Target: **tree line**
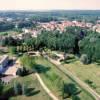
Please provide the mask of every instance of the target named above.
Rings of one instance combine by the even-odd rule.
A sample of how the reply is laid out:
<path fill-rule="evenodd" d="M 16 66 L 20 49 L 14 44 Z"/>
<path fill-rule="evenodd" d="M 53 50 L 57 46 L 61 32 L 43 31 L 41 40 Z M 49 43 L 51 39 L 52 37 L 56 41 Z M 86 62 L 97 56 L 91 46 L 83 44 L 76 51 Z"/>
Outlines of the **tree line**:
<path fill-rule="evenodd" d="M 100 34 L 96 32 L 91 31 L 86 29 L 82 29 L 78 27 L 70 27 L 66 28 L 65 32 L 61 33 L 60 32 L 55 30 L 56 31 L 48 31 L 44 30 L 36 37 L 38 38 L 27 37 L 21 40 L 10 38 L 12 37 L 9 37 L 6 39 L 2 41 L 3 45 L 5 45 L 12 46 L 17 48 L 17 51 L 23 51 L 36 50 L 40 50 L 46 48 L 53 50 L 62 51 L 66 53 L 71 53 L 76 54 L 80 56 L 83 54 L 86 54 L 89 61 L 89 62 L 94 61 L 96 61 L 100 59 Z"/>

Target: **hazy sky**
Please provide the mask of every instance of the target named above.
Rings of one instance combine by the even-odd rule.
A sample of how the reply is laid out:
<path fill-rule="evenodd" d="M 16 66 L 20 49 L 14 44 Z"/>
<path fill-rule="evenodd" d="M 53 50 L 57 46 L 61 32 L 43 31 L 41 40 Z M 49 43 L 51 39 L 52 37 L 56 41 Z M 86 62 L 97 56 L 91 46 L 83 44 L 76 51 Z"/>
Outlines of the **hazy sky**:
<path fill-rule="evenodd" d="M 92 10 L 90 9 L 96 9 L 94 10 L 99 9 L 100 9 L 100 0 L 0 0 L 0 10 L 46 10 L 61 9 L 88 9 Z"/>

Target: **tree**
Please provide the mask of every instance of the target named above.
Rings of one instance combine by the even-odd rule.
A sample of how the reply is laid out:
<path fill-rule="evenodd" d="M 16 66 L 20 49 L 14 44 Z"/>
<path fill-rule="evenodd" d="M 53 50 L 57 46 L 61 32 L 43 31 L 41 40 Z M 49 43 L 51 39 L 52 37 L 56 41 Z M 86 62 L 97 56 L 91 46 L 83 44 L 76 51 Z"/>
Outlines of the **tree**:
<path fill-rule="evenodd" d="M 24 44 L 29 48 L 32 49 L 35 47 L 35 38 L 29 38 L 24 40 Z M 28 49 L 28 50 L 29 50 L 30 49 Z"/>
<path fill-rule="evenodd" d="M 21 41 L 18 39 L 14 39 L 14 38 L 10 36 L 11 37 L 7 37 L 3 39 L 2 40 L 2 45 L 5 46 L 16 46 L 21 44 Z"/>
<path fill-rule="evenodd" d="M 79 42 L 80 52 L 82 54 L 87 54 L 88 57 L 90 62 L 94 61 L 98 61 L 100 58 L 100 52 L 99 54 L 100 50 L 100 47 L 99 49 L 100 45 L 100 37 L 99 39 L 100 35 L 100 34 L 96 33 L 97 32 L 92 32 L 90 35 L 90 33 Z"/>
<path fill-rule="evenodd" d="M 62 91 L 63 95 L 62 93 L 63 97 L 63 100 L 65 98 L 69 98 L 75 96 L 77 96 L 80 92 L 77 87 L 73 84 L 69 83 L 70 84 L 67 84 L 63 82 L 63 86 Z"/>
<path fill-rule="evenodd" d="M 17 47 L 16 47 L 12 46 L 14 47 L 9 47 L 9 52 L 12 54 L 16 54 L 17 52 Z"/>
<path fill-rule="evenodd" d="M 35 63 L 34 60 L 34 58 L 29 56 L 27 54 L 23 55 L 20 59 L 21 65 L 27 69 L 32 70 L 34 70 L 34 67 L 33 67 Z"/>
<path fill-rule="evenodd" d="M 29 74 L 29 70 L 28 70 L 24 67 L 22 68 L 18 68 L 17 73 L 16 71 L 16 75 L 23 76 L 28 75 Z"/>

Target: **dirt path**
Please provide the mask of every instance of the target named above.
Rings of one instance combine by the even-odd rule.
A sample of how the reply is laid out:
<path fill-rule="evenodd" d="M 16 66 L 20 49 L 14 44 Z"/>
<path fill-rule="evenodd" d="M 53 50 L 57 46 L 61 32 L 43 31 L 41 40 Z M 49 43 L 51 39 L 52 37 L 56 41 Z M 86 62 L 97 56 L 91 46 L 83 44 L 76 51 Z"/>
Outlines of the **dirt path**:
<path fill-rule="evenodd" d="M 35 73 L 36 76 L 41 85 L 48 95 L 54 100 L 59 100 L 48 88 L 44 83 L 41 78 L 39 74 L 37 73 Z"/>
<path fill-rule="evenodd" d="M 40 83 L 40 84 L 49 96 L 54 100 L 59 100 L 48 88 L 44 83 L 39 74 L 36 72 L 35 75 Z M 19 60 L 18 59 L 17 64 L 20 64 Z"/>

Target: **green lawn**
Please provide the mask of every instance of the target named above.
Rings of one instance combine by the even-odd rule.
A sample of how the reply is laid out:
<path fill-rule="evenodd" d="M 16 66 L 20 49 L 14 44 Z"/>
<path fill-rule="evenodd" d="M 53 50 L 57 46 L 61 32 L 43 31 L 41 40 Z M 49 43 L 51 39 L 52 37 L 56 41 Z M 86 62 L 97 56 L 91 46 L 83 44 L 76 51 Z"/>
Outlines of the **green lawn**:
<path fill-rule="evenodd" d="M 63 65 L 67 68 L 66 69 L 70 71 L 77 76 L 82 80 L 84 81 L 89 80 L 92 82 L 92 88 L 96 90 L 96 93 L 97 91 L 100 95 L 100 65 L 96 63 L 91 64 L 87 65 L 84 65 L 78 60 L 73 62 L 66 64 Z"/>
<path fill-rule="evenodd" d="M 71 83 L 76 85 L 75 86 L 79 88 L 79 90 L 82 90 L 81 93 L 78 94 L 78 95 L 80 99 L 81 100 L 94 100 L 90 95 L 80 88 L 78 87 L 76 83 L 75 83 L 70 79 L 66 76 L 60 71 L 55 67 L 56 66 L 52 64 L 47 60 L 41 57 L 39 57 L 35 59 L 36 64 L 39 64 L 37 66 L 41 67 L 43 68 L 39 69 L 39 74 L 40 72 L 41 77 L 46 85 L 50 88 L 55 95 L 58 96 L 59 99 L 61 100 L 62 96 L 61 98 L 61 91 L 59 91 L 61 82 L 63 79 L 67 84 Z M 75 99 L 67 98 L 67 100 L 73 100 Z"/>
<path fill-rule="evenodd" d="M 8 35 L 8 33 L 6 32 L 0 32 L 0 35 Z"/>
<path fill-rule="evenodd" d="M 18 32 L 11 30 L 8 31 L 0 32 L 0 35 L 9 35 L 20 34 Z"/>
<path fill-rule="evenodd" d="M 10 96 L 9 100 L 52 100 L 50 98 L 45 92 L 38 81 L 34 75 L 30 75 L 23 77 L 19 77 L 15 79 L 9 84 L 4 86 L 3 91 L 6 95 L 6 92 L 8 96 L 10 94 L 11 95 L 11 91 L 12 91 L 11 87 L 13 86 L 14 82 L 18 82 L 24 84 L 29 86 L 27 87 L 31 90 L 29 90 L 29 95 L 28 96 L 22 95 L 15 96 Z"/>

